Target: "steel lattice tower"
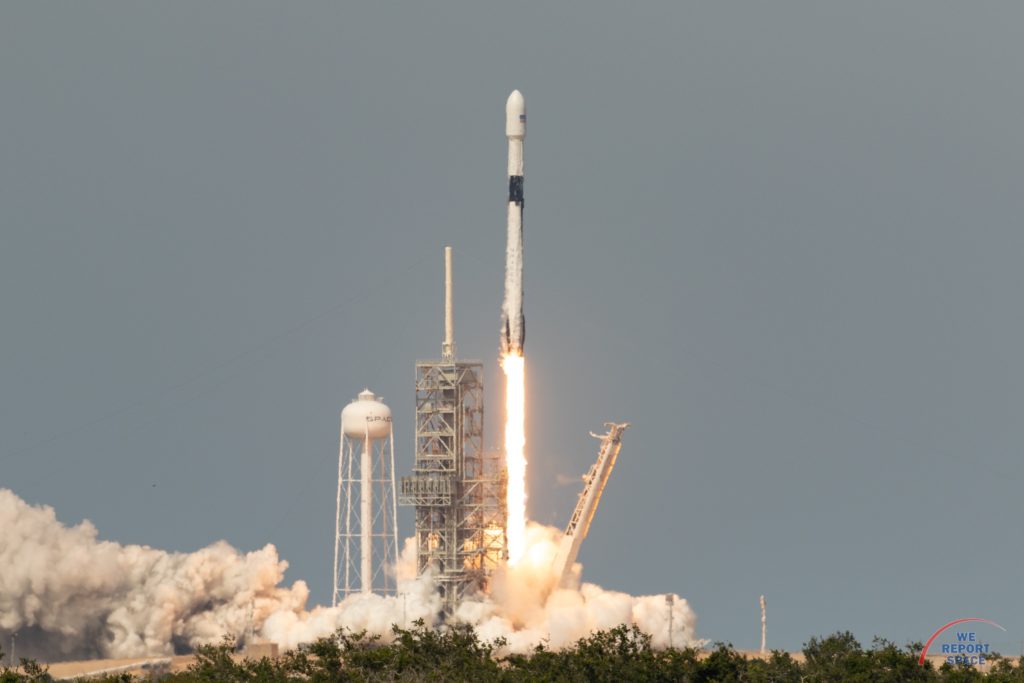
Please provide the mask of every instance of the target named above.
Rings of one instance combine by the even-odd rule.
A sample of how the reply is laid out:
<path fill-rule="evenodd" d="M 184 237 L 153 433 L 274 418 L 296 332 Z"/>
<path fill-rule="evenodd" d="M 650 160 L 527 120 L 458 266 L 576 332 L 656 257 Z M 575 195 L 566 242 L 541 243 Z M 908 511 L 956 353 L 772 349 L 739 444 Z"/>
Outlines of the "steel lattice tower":
<path fill-rule="evenodd" d="M 480 361 L 456 361 L 452 330 L 451 301 L 451 249 L 446 247 L 446 333 L 441 360 L 416 362 L 416 385 L 415 461 L 413 475 L 402 479 L 399 499 L 401 504 L 415 506 L 418 573 L 431 572 L 443 595 L 444 615 L 451 616 L 464 597 L 487 587 L 488 577 L 506 555 L 506 515 L 504 495 L 505 485 L 502 459 L 499 453 L 485 453 L 483 446 L 483 367 Z"/>

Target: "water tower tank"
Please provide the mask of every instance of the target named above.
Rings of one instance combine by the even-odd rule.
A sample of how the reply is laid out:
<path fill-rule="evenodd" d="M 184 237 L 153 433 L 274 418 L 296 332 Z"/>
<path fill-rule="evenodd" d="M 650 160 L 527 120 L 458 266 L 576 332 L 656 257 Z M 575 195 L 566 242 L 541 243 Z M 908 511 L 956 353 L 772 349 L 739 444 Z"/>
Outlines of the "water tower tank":
<path fill-rule="evenodd" d="M 380 439 L 390 435 L 392 415 L 390 408 L 386 405 L 370 390 L 364 389 L 357 398 L 344 408 L 341 414 L 342 428 L 345 435 L 351 438 L 362 439 L 368 437 L 372 439 Z"/>

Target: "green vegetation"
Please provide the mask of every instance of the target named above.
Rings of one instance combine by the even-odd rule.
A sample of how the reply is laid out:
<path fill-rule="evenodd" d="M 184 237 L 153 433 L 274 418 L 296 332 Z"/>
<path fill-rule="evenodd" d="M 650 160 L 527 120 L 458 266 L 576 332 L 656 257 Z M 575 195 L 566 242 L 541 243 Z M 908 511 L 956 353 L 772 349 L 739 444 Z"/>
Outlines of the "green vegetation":
<path fill-rule="evenodd" d="M 650 637 L 634 627 L 623 626 L 594 634 L 559 652 L 540 646 L 528 655 L 498 655 L 503 642 L 483 643 L 469 627 L 435 631 L 419 623 L 410 630 L 395 628 L 393 642 L 383 643 L 379 637 L 342 632 L 331 638 L 324 638 L 299 651 L 287 653 L 276 659 L 249 660 L 237 658 L 230 643 L 198 648 L 194 663 L 185 671 L 163 676 L 168 683 L 285 683 L 299 680 L 314 683 L 352 682 L 483 681 L 649 681 L 782 683 L 787 682 L 819 683 L 949 682 L 1024 683 L 1024 665 L 994 656 L 993 670 L 985 674 L 964 667 L 917 665 L 921 644 L 900 647 L 879 638 L 867 650 L 848 632 L 810 640 L 804 648 L 805 661 L 799 662 L 785 652 L 773 652 L 768 659 L 747 658 L 728 645 L 719 644 L 709 651 L 689 649 L 653 650 Z M 0 683 L 52 680 L 47 672 L 32 661 L 22 659 L 18 669 L 0 669 Z M 122 675 L 96 679 L 107 683 L 149 680 Z"/>
<path fill-rule="evenodd" d="M 45 667 L 40 666 L 38 663 L 30 659 L 20 658 L 20 665 L 14 669 L 7 666 L 0 668 L 0 683 L 48 682 L 52 680 L 48 674 Z M 6 661 L 6 655 L 1 647 L 0 650 L 0 662 Z"/>

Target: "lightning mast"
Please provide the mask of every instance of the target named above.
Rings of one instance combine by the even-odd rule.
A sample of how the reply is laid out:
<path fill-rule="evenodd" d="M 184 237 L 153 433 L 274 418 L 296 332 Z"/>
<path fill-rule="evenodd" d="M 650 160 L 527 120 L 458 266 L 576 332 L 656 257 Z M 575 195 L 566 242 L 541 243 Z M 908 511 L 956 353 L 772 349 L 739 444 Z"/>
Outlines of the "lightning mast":
<path fill-rule="evenodd" d="M 761 636 L 760 653 L 764 655 L 767 651 L 766 644 L 766 600 L 764 595 L 760 595 L 761 621 Z"/>
<path fill-rule="evenodd" d="M 445 329 L 441 360 L 417 360 L 415 391 L 416 408 L 415 461 L 412 476 L 402 478 L 399 499 L 400 504 L 415 506 L 418 574 L 431 573 L 442 595 L 444 616 L 451 616 L 465 596 L 486 588 L 489 575 L 504 557 L 506 516 L 504 490 L 505 484 L 500 454 L 485 452 L 483 446 L 483 369 L 481 361 L 457 360 L 454 338 L 451 247 L 445 247 Z"/>

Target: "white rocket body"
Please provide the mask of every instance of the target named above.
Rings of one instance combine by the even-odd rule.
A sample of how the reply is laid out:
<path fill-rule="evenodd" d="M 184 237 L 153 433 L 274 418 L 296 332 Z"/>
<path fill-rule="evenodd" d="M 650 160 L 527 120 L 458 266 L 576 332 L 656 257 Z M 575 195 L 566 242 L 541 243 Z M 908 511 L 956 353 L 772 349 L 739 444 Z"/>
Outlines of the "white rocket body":
<path fill-rule="evenodd" d="M 502 355 L 511 354 L 522 355 L 525 336 L 525 319 L 523 313 L 523 237 L 524 177 L 523 148 L 526 131 L 526 110 L 522 94 L 517 89 L 510 94 L 506 104 L 506 134 L 508 145 L 508 169 L 509 191 L 507 214 L 507 233 L 505 287 L 501 316 L 501 337 L 500 348 Z"/>

